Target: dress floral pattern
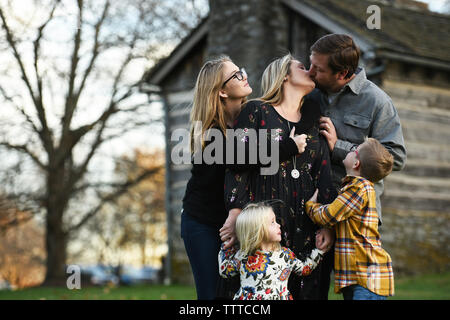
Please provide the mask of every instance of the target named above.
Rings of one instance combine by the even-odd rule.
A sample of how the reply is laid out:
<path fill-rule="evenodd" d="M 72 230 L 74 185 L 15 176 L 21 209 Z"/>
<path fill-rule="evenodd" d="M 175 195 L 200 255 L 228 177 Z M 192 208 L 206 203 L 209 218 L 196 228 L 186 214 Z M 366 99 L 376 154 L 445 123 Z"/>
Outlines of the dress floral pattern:
<path fill-rule="evenodd" d="M 292 300 L 292 296 L 287 287 L 289 277 L 292 271 L 301 276 L 308 276 L 314 268 L 318 265 L 322 258 L 322 253 L 319 249 L 314 249 L 309 257 L 304 261 L 298 260 L 290 249 L 283 247 L 277 251 L 266 251 L 258 250 L 253 254 L 249 256 L 243 255 L 240 250 L 234 247 L 224 250 L 223 244 L 218 256 L 219 262 L 219 272 L 222 277 L 227 278 L 235 276 L 239 274 L 241 286 L 234 296 L 234 300 Z"/>
<path fill-rule="evenodd" d="M 296 127 L 295 134 L 307 134 L 307 146 L 304 152 L 296 156 L 295 167 L 301 175 L 296 179 L 291 176 L 291 172 L 294 168 L 294 157 L 280 163 L 278 171 L 275 175 L 261 175 L 259 168 L 249 166 L 247 170 L 237 171 L 228 166 L 226 170 L 224 191 L 227 210 L 234 208 L 242 208 L 249 202 L 281 200 L 281 205 L 274 205 L 274 211 L 281 226 L 282 234 L 282 245 L 292 250 L 298 258 L 305 260 L 315 246 L 315 232 L 320 228 L 313 223 L 305 212 L 305 203 L 314 193 L 316 188 L 319 188 L 318 202 L 326 204 L 332 202 L 338 194 L 331 183 L 331 171 L 329 149 L 326 141 L 319 133 L 319 122 L 320 112 L 319 107 L 310 100 L 306 99 L 301 109 L 302 117 L 298 123 L 289 122 L 278 114 L 272 105 L 259 101 L 251 101 L 244 107 L 233 128 L 247 130 L 251 128 L 257 130 L 263 129 L 268 130 L 267 141 L 258 141 L 258 145 L 265 143 L 270 147 L 270 139 L 280 141 L 289 139 L 290 128 Z M 289 282 L 290 290 L 296 299 L 318 299 L 318 289 L 321 279 L 320 272 L 315 272 L 308 280 L 296 277 Z"/>

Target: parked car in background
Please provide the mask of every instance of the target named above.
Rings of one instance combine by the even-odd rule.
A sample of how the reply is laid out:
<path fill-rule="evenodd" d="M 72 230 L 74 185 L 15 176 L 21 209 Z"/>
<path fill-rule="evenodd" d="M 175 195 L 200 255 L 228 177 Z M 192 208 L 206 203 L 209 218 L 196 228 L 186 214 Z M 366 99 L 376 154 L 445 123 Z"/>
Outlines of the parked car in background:
<path fill-rule="evenodd" d="M 0 279 L 0 290 L 11 290 L 13 289 L 10 283 L 6 280 Z"/>
<path fill-rule="evenodd" d="M 90 284 L 102 286 L 107 285 L 119 285 L 119 278 L 114 272 L 114 267 L 102 265 L 98 265 L 88 266 L 81 266 L 81 272 L 82 282 L 88 281 Z"/>
<path fill-rule="evenodd" d="M 138 268 L 130 266 L 122 266 L 120 273 L 120 284 L 126 285 L 145 284 L 156 283 L 158 279 L 158 269 L 149 266 L 145 266 L 141 268 Z"/>

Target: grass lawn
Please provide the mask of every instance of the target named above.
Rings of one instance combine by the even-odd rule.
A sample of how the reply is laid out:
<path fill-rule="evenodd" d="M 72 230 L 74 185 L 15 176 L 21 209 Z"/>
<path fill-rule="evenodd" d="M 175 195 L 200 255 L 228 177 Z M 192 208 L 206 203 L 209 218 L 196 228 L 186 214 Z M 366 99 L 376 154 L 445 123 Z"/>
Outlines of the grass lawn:
<path fill-rule="evenodd" d="M 117 287 L 83 287 L 79 290 L 70 290 L 66 288 L 54 287 L 37 287 L 13 291 L 0 291 L 0 300 L 8 299 L 17 300 L 69 300 L 175 300 L 186 299 L 191 300 L 196 298 L 195 288 L 187 286 L 175 285 L 168 286 L 160 285 L 141 285 L 143 286 Z"/>
<path fill-rule="evenodd" d="M 387 299 L 392 300 L 450 300 L 450 271 L 449 273 L 424 275 L 415 277 L 397 277 L 394 279 L 395 291 L 395 295 Z M 329 300 L 343 300 L 342 294 L 334 294 L 334 285 L 332 284 L 329 294 Z"/>
<path fill-rule="evenodd" d="M 194 287 L 174 285 L 169 286 L 157 285 L 149 286 L 117 287 L 85 287 L 79 290 L 69 290 L 66 288 L 44 288 L 38 287 L 21 290 L 11 291 L 0 291 L 0 300 L 37 300 L 41 299 L 52 300 L 64 300 L 68 299 L 83 300 L 126 300 L 130 299 L 141 300 L 173 300 L 184 299 L 191 300 L 197 298 Z M 433 274 L 415 277 L 401 277 L 395 279 L 396 293 L 392 300 L 450 300 L 450 272 L 442 274 Z M 330 289 L 329 300 L 342 300 L 342 295 L 337 295 L 333 293 L 333 285 Z"/>

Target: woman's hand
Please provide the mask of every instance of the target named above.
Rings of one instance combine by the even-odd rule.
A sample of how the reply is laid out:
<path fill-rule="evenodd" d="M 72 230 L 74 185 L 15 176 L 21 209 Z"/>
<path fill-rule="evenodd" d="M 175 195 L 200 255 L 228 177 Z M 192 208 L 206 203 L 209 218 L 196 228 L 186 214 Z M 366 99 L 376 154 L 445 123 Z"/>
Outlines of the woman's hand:
<path fill-rule="evenodd" d="M 295 136 L 295 127 L 293 127 L 290 133 L 289 137 L 293 139 L 297 146 L 299 153 L 300 154 L 304 152 L 307 145 L 306 141 L 307 135 L 305 134 L 303 134 Z"/>
<path fill-rule="evenodd" d="M 318 230 L 316 234 L 316 247 L 320 250 L 321 250 L 325 252 L 329 251 L 332 246 L 334 242 L 335 235 L 334 234 L 334 230 L 325 228 L 321 228 L 323 229 Z"/>
<path fill-rule="evenodd" d="M 237 240 L 235 232 L 235 226 L 236 220 L 238 216 L 242 210 L 237 208 L 236 208 L 229 210 L 229 214 L 223 226 L 219 231 L 220 233 L 221 241 L 224 242 L 224 249 L 227 249 L 231 247 L 236 241 Z"/>

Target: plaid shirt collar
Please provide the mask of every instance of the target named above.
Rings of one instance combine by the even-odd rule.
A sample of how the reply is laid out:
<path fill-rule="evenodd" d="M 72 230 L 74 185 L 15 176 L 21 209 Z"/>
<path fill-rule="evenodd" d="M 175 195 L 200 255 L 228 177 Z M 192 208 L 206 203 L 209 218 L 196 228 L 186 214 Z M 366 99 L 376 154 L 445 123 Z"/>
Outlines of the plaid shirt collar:
<path fill-rule="evenodd" d="M 366 180 L 371 184 L 373 185 L 373 183 L 367 179 L 361 176 L 346 175 L 342 180 L 341 183 L 341 187 L 345 187 L 348 184 L 353 183 L 351 184 L 356 183 L 359 181 Z"/>

